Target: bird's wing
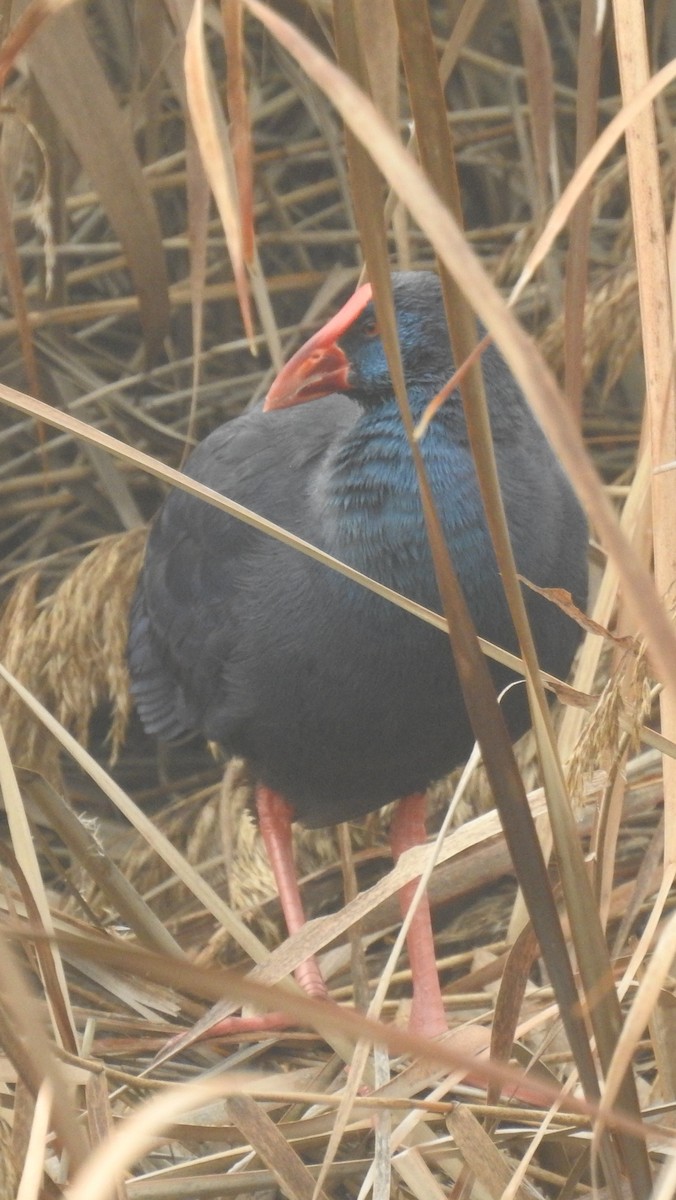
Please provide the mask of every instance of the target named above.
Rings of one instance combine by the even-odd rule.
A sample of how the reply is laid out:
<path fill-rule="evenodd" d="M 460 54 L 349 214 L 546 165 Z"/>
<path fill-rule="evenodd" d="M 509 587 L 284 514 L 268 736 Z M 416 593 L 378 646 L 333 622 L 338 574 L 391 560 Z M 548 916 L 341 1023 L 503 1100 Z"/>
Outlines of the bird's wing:
<path fill-rule="evenodd" d="M 136 705 L 146 731 L 167 740 L 202 727 L 202 699 L 217 694 L 227 660 L 237 642 L 239 621 L 246 616 L 246 583 L 254 566 L 259 579 L 261 556 L 271 553 L 272 539 L 218 509 L 177 489 L 166 499 L 151 530 L 147 550 L 130 617 L 129 662 Z M 343 397 L 334 396 L 310 405 L 268 414 L 256 409 L 218 428 L 197 447 L 186 467 L 186 474 L 281 525 L 312 540 L 312 524 L 308 498 L 313 475 L 335 437 L 357 419 L 357 407 Z"/>

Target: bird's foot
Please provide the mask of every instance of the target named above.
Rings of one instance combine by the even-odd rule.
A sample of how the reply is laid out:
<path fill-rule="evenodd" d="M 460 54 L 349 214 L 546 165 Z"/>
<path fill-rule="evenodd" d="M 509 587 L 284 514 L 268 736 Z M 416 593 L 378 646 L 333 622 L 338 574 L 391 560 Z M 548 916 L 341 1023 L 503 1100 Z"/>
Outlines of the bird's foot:
<path fill-rule="evenodd" d="M 217 1022 L 206 1031 L 203 1036 L 210 1039 L 239 1034 L 276 1032 L 295 1027 L 299 1027 L 297 1019 L 285 1012 L 274 1011 L 250 1016 L 234 1016 L 225 1018 Z M 331 1003 L 327 988 L 314 959 L 304 962 L 296 971 L 295 975 L 305 994 L 311 998 Z"/>
<path fill-rule="evenodd" d="M 255 1033 L 262 1034 L 284 1030 L 294 1026 L 294 1018 L 283 1012 L 269 1012 L 264 1014 L 258 1014 L 250 1017 L 236 1016 L 225 1018 L 211 1026 L 203 1036 L 209 1040 L 231 1035 Z"/>

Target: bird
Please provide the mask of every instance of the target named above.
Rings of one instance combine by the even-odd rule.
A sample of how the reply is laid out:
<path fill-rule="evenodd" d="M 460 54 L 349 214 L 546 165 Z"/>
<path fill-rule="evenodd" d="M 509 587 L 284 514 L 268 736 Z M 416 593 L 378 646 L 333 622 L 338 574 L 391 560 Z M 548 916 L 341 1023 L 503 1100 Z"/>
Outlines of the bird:
<path fill-rule="evenodd" d="M 165 499 L 153 524 L 131 612 L 128 657 L 135 705 L 146 731 L 166 741 L 196 731 L 247 761 L 254 780 L 259 822 L 290 933 L 305 921 L 293 864 L 291 829 L 296 820 L 312 828 L 353 820 L 398 799 L 391 831 L 393 857 L 425 839 L 425 791 L 470 756 L 474 738 L 446 634 L 319 562 L 177 488 Z M 275 379 L 264 402 L 215 429 L 190 456 L 184 472 L 425 607 L 441 612 L 440 596 L 427 538 L 415 468 L 391 380 L 371 288 L 367 282 L 292 356 Z M 587 523 L 573 489 L 499 349 L 491 343 L 482 355 L 482 368 L 503 501 L 518 572 L 539 589 L 565 588 L 583 609 L 587 592 Z M 518 648 L 487 524 L 461 402 L 456 391 L 434 418 L 419 446 L 452 561 L 479 635 L 515 653 Z M 430 271 L 393 272 L 392 293 L 408 400 L 414 421 L 453 375 L 454 367 L 439 277 Z M 407 939 L 413 983 L 410 1029 L 434 1038 L 447 1029 L 428 905 L 420 904 Z M 557 677 L 567 676 L 580 638 L 579 624 L 539 592 L 523 589 L 541 667 Z M 525 688 L 517 685 L 505 696 L 504 712 L 511 738 L 516 739 L 530 726 Z M 325 998 L 328 992 L 314 959 L 297 968 L 296 979 L 310 995 Z M 509 669 L 489 663 L 497 692 L 517 678 Z M 400 897 L 403 914 L 408 910 L 415 884 L 408 884 Z"/>

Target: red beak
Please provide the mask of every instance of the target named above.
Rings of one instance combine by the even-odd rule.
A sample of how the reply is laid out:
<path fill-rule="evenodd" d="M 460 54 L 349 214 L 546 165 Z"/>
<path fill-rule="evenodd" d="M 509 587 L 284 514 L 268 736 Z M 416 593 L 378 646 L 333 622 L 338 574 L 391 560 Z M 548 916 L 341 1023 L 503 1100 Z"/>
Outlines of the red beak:
<path fill-rule="evenodd" d="M 338 343 L 372 298 L 371 286 L 367 284 L 359 288 L 334 317 L 294 354 L 275 379 L 269 391 L 263 407 L 265 411 L 286 408 L 325 396 L 335 391 L 344 392 L 349 388 L 349 361 Z"/>

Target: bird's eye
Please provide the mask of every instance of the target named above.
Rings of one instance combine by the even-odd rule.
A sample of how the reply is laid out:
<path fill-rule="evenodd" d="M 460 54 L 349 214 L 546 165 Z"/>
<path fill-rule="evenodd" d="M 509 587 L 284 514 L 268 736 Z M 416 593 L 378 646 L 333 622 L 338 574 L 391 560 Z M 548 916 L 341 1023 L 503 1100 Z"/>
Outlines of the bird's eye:
<path fill-rule="evenodd" d="M 379 332 L 378 326 L 375 317 L 366 317 L 361 326 L 361 332 L 363 336 L 370 338 L 377 336 Z"/>

